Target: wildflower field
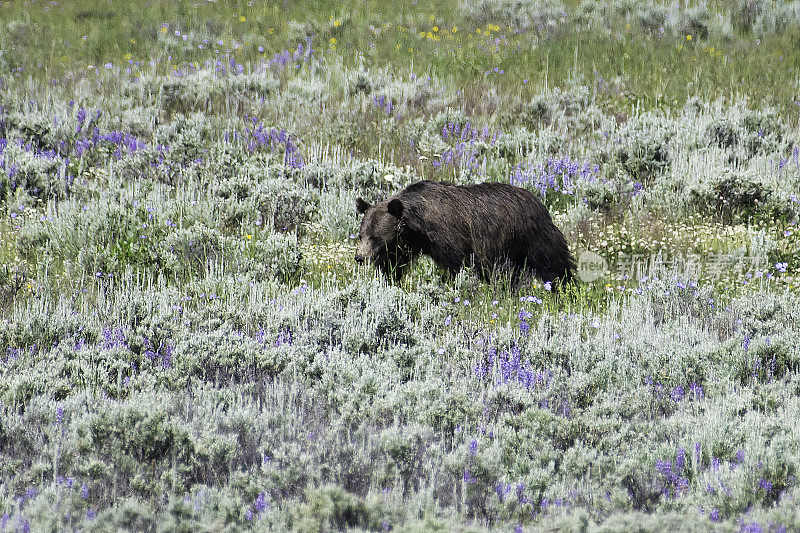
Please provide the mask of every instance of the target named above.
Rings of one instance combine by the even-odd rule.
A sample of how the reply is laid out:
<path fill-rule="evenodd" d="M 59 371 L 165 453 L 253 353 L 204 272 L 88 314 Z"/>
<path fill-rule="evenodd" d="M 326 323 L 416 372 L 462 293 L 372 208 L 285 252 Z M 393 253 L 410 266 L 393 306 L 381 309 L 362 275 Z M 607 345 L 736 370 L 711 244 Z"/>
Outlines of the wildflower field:
<path fill-rule="evenodd" d="M 712 1 L 360 0 L 297 2 L 0 0 L 0 531 L 539 531 L 798 531 L 800 522 L 800 2 L 765 0 Z M 538 281 L 486 283 L 469 270 L 452 277 L 422 257 L 398 285 L 354 260 L 359 223 L 354 200 L 379 201 L 423 178 L 463 184 L 497 180 L 529 189 L 546 204 L 576 257 L 582 280 L 555 294 Z"/>

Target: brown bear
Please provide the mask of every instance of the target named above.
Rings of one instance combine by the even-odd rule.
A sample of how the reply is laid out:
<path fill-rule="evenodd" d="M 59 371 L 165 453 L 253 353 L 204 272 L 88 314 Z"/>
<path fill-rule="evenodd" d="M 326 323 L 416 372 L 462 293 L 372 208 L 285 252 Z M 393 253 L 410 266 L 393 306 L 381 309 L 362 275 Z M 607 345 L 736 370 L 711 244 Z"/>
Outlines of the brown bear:
<path fill-rule="evenodd" d="M 460 186 L 426 180 L 411 185 L 388 199 L 373 206 L 360 198 L 355 201 L 358 212 L 365 215 L 361 224 L 356 261 L 370 260 L 389 277 L 399 281 L 413 258 L 420 254 L 428 255 L 440 266 L 455 274 L 464 266 L 474 266 L 483 279 L 487 280 L 499 269 L 509 268 L 515 281 L 524 273 L 533 272 L 545 282 L 565 282 L 572 279 L 575 263 L 562 233 L 554 224 L 546 207 L 530 191 L 506 184 L 494 183 Z"/>

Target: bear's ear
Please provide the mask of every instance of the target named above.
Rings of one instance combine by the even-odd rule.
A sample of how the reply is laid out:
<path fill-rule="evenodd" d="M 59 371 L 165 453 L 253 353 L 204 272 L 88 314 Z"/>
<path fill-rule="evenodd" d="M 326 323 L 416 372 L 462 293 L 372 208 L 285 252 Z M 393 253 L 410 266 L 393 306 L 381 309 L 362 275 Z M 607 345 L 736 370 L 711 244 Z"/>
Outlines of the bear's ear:
<path fill-rule="evenodd" d="M 399 219 L 403 215 L 404 206 L 401 200 L 395 198 L 388 203 L 387 208 L 388 212 L 394 217 Z"/>
<path fill-rule="evenodd" d="M 360 197 L 356 199 L 356 206 L 358 213 L 363 214 L 371 207 L 363 198 Z"/>

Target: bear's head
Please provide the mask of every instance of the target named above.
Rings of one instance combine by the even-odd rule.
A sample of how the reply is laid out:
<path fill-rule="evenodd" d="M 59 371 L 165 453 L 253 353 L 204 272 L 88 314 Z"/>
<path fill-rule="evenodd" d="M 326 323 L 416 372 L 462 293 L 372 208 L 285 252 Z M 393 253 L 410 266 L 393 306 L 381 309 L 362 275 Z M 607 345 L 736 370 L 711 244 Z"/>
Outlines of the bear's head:
<path fill-rule="evenodd" d="M 358 246 L 355 259 L 360 263 L 368 260 L 377 266 L 388 276 L 394 276 L 397 280 L 401 276 L 405 266 L 411 258 L 402 237 L 401 219 L 403 211 L 403 204 L 397 198 L 371 205 L 361 198 L 357 198 L 356 203 L 357 211 L 364 216 L 360 228 Z"/>

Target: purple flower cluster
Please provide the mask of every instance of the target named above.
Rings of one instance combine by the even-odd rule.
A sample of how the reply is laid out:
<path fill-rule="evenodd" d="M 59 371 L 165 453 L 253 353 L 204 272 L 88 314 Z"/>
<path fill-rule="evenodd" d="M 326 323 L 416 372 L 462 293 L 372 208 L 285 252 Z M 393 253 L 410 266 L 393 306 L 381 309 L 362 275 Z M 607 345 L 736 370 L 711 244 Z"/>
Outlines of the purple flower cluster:
<path fill-rule="evenodd" d="M 23 355 L 23 350 L 19 348 L 12 347 L 8 347 L 6 351 L 6 356 L 3 361 L 4 364 L 12 363 Z"/>
<path fill-rule="evenodd" d="M 470 123 L 461 124 L 456 122 L 449 122 L 442 127 L 441 136 L 443 140 L 453 143 L 453 147 L 444 151 L 439 158 L 432 161 L 434 168 L 439 169 L 450 167 L 458 168 L 463 167 L 475 172 L 479 169 L 481 162 L 479 156 L 486 144 L 493 145 L 497 139 L 497 132 L 491 133 L 486 126 L 480 131 Z"/>
<path fill-rule="evenodd" d="M 763 533 L 764 529 L 759 522 L 746 522 L 740 519 L 739 524 L 739 533 Z"/>
<path fill-rule="evenodd" d="M 39 345 L 35 343 L 26 349 L 24 348 L 8 347 L 6 351 L 6 357 L 1 361 L 5 364 L 9 364 L 26 355 L 26 351 L 30 357 L 34 357 L 35 355 L 39 353 Z"/>
<path fill-rule="evenodd" d="M 76 125 L 74 138 L 61 140 L 57 142 L 45 142 L 41 139 L 17 139 L 18 146 L 36 158 L 56 161 L 58 176 L 62 176 L 69 188 L 75 177 L 68 170 L 75 160 L 100 151 L 109 153 L 115 160 L 144 149 L 147 145 L 137 137 L 128 132 L 114 131 L 102 133 L 98 125 L 103 111 L 95 110 L 87 124 L 87 110 L 82 107 L 75 114 Z M 11 188 L 14 189 L 18 186 L 14 179 L 20 169 L 19 164 L 12 160 L 6 149 L 9 141 L 5 136 L 5 118 L 1 118 L 0 123 L 0 157 L 0 170 L 5 170 L 11 180 Z M 54 117 L 53 123 L 58 124 L 58 117 Z M 43 191 L 33 190 L 29 192 L 36 194 Z M 73 104 L 68 109 L 74 109 Z"/>
<path fill-rule="evenodd" d="M 388 98 L 384 95 L 381 95 L 374 98 L 372 103 L 379 109 L 388 115 L 392 115 L 396 107 L 392 99 Z"/>
<path fill-rule="evenodd" d="M 101 330 L 102 342 L 102 349 L 111 349 L 118 346 L 127 347 L 126 336 L 124 330 L 121 328 L 112 329 L 104 326 Z"/>
<path fill-rule="evenodd" d="M 532 318 L 533 314 L 531 312 L 521 309 L 518 314 L 519 324 L 520 331 L 526 336 L 529 332 L 529 327 L 528 319 Z"/>
<path fill-rule="evenodd" d="M 270 152 L 283 151 L 283 163 L 288 167 L 298 169 L 304 166 L 303 159 L 291 135 L 284 129 L 266 128 L 263 123 L 254 117 L 250 119 L 253 127 L 246 127 L 244 132 L 226 132 L 224 137 L 227 142 L 235 141 L 241 139 L 248 152 L 253 153 L 265 149 Z"/>
<path fill-rule="evenodd" d="M 80 107 L 77 113 L 76 120 L 77 118 L 78 124 L 75 134 L 80 133 L 84 125 L 84 124 L 86 117 L 86 112 L 85 108 L 81 107 Z"/>
<path fill-rule="evenodd" d="M 284 345 L 292 346 L 293 339 L 291 331 L 287 328 L 279 331 L 273 346 L 278 347 Z M 263 345 L 267 344 L 267 330 L 262 326 L 254 336 L 254 340 Z"/>
<path fill-rule="evenodd" d="M 98 127 L 95 127 L 90 137 L 77 140 L 75 143 L 73 154 L 78 157 L 91 150 L 102 149 L 108 150 L 115 159 L 120 159 L 125 155 L 132 154 L 145 148 L 147 145 L 135 136 L 127 132 L 114 131 L 104 134 L 100 134 Z"/>
<path fill-rule="evenodd" d="M 477 452 L 478 447 L 478 443 L 477 439 L 474 439 L 470 442 L 469 447 L 469 451 L 472 456 L 475 456 Z"/>
<path fill-rule="evenodd" d="M 463 481 L 470 484 L 473 484 L 477 482 L 477 478 L 476 478 L 472 475 L 468 469 L 465 469 L 463 476 Z"/>
<path fill-rule="evenodd" d="M 310 37 L 306 37 L 306 45 L 298 44 L 296 48 L 284 50 L 273 55 L 268 64 L 273 70 L 282 71 L 286 69 L 291 63 L 295 69 L 299 69 L 302 64 L 309 62 L 314 58 L 314 51 Z"/>
<path fill-rule="evenodd" d="M 258 495 L 255 500 L 252 507 L 246 510 L 245 515 L 246 519 L 250 522 L 253 518 L 255 512 L 256 517 L 266 510 L 269 506 L 266 500 L 266 495 L 262 490 Z"/>
<path fill-rule="evenodd" d="M 151 340 L 146 338 L 145 339 L 145 350 L 143 353 L 152 364 L 159 360 L 164 368 L 170 368 L 174 349 L 174 346 L 168 342 L 161 341 L 156 349 Z"/>
<path fill-rule="evenodd" d="M 442 127 L 441 135 L 443 140 L 450 142 L 473 143 L 481 141 L 488 143 L 496 142 L 498 132 L 491 133 L 487 125 L 480 131 L 469 122 L 463 124 L 450 121 Z"/>
<path fill-rule="evenodd" d="M 498 354 L 495 348 L 490 347 L 484 359 L 484 363 L 477 366 L 474 370 L 475 376 L 482 381 L 490 381 L 495 374 L 499 379 L 499 383 L 517 383 L 529 390 L 535 388 L 548 388 L 552 379 L 552 373 L 548 371 L 536 371 L 527 363 L 522 360 L 522 356 L 519 346 L 515 345 L 509 350 L 505 350 Z"/>
<path fill-rule="evenodd" d="M 658 399 L 667 397 L 676 404 L 685 400 L 694 401 L 699 401 L 704 399 L 704 390 L 702 386 L 693 381 L 689 386 L 688 392 L 681 384 L 671 388 L 665 386 L 649 377 L 644 380 L 647 386 L 651 388 L 652 395 Z"/>
<path fill-rule="evenodd" d="M 662 483 L 662 492 L 666 497 L 675 498 L 688 491 L 688 480 L 685 476 L 686 464 L 686 450 L 682 447 L 678 449 L 674 462 L 670 460 L 656 460 L 656 471 L 660 474 Z"/>
<path fill-rule="evenodd" d="M 546 197 L 547 193 L 551 191 L 566 194 L 574 194 L 577 181 L 585 181 L 594 182 L 599 180 L 600 166 L 589 161 L 575 161 L 566 156 L 559 159 L 548 158 L 548 160 L 537 165 L 518 164 L 511 170 L 510 183 L 516 185 L 530 185 L 539 190 L 542 197 Z"/>
<path fill-rule="evenodd" d="M 237 63 L 234 57 L 229 55 L 228 58 L 227 66 L 221 61 L 217 60 L 215 63 L 215 68 L 216 72 L 221 73 L 228 73 L 232 75 L 240 75 L 244 73 L 244 65 Z"/>
<path fill-rule="evenodd" d="M 292 335 L 290 330 L 286 329 L 279 332 L 277 338 L 275 342 L 276 347 L 283 345 L 292 345 Z"/>
<path fill-rule="evenodd" d="M 511 485 L 502 483 L 498 481 L 495 487 L 495 492 L 500 502 L 504 502 L 506 498 L 511 492 Z"/>

